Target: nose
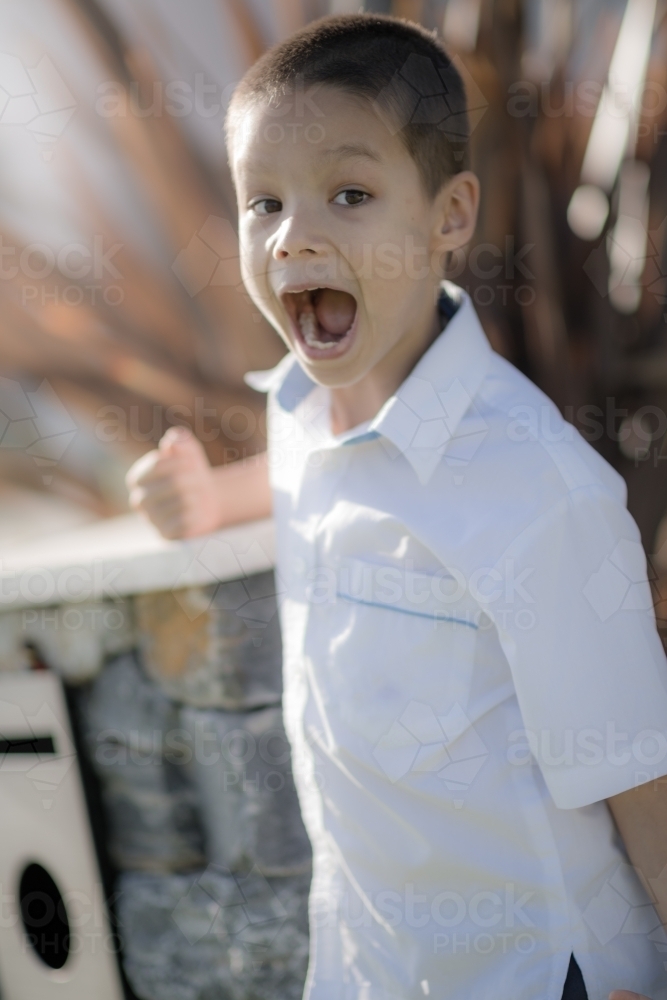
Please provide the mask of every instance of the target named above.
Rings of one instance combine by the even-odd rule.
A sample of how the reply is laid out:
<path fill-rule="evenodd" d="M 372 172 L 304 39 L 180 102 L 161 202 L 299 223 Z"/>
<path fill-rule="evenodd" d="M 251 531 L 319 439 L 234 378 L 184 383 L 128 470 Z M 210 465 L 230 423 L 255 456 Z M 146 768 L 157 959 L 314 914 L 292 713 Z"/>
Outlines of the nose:
<path fill-rule="evenodd" d="M 276 234 L 273 252 L 274 259 L 283 261 L 293 257 L 310 257 L 324 251 L 324 242 L 317 238 L 302 213 L 294 213 L 283 221 Z"/>

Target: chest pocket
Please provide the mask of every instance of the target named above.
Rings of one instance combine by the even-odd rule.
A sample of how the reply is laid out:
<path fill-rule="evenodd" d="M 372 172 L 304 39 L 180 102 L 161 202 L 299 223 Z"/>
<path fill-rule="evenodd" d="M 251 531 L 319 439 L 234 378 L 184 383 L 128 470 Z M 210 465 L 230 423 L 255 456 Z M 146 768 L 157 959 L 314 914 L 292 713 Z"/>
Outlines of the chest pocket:
<path fill-rule="evenodd" d="M 449 623 L 476 631 L 478 626 L 479 606 L 470 598 L 463 578 L 455 576 L 444 570 L 434 574 L 419 572 L 394 564 L 373 563 L 351 558 L 341 564 L 338 575 L 338 599 L 376 608 L 398 614 L 421 618 L 437 625 Z"/>
<path fill-rule="evenodd" d="M 411 718 L 419 731 L 414 734 L 422 744 L 431 743 L 438 730 L 437 719 L 449 718 L 458 734 L 466 728 L 466 711 L 469 699 L 479 624 L 479 608 L 468 593 L 463 581 L 443 570 L 432 574 L 414 571 L 396 563 L 372 563 L 357 559 L 343 560 L 337 569 L 335 601 L 311 609 L 306 652 L 327 706 L 330 719 L 335 716 L 344 727 L 374 744 L 402 719 Z"/>

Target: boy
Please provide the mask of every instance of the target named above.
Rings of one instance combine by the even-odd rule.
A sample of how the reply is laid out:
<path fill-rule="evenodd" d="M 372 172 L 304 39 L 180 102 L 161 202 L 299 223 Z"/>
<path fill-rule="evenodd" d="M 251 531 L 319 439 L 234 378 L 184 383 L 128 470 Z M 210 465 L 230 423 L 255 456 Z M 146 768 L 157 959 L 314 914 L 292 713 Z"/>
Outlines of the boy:
<path fill-rule="evenodd" d="M 213 471 L 190 433 L 174 428 L 128 477 L 133 499 L 169 537 L 190 536 L 274 511 L 282 602 L 286 721 L 304 818 L 314 847 L 310 963 L 306 994 L 312 1000 L 605 998 L 614 986 L 666 998 L 667 794 L 655 779 L 667 774 L 667 669 L 655 628 L 642 552 L 621 479 L 560 416 L 549 399 L 490 348 L 467 295 L 441 278 L 446 256 L 470 242 L 480 189 L 465 160 L 467 129 L 462 82 L 434 37 L 416 26 L 379 16 L 356 15 L 318 21 L 267 54 L 248 73 L 233 96 L 228 118 L 228 150 L 238 197 L 243 276 L 248 292 L 291 350 L 275 370 L 249 380 L 269 392 L 269 457 Z"/>

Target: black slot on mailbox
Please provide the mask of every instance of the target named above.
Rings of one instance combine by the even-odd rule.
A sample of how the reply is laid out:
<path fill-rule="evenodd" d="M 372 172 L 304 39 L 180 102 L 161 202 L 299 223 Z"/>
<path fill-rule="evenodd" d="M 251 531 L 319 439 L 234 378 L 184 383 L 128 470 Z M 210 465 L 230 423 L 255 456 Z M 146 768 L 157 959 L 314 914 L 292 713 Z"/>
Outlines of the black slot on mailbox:
<path fill-rule="evenodd" d="M 29 735 L 13 737 L 8 739 L 0 737 L 0 758 L 7 754 L 25 754 L 29 755 L 50 754 L 56 754 L 55 742 L 52 736 L 40 736 Z"/>

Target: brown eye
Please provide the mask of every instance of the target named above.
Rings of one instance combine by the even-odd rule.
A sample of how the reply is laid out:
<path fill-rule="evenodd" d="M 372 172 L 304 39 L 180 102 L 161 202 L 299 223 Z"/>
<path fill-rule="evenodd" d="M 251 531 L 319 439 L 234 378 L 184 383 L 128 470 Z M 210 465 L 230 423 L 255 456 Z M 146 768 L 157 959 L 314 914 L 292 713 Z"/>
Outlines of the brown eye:
<path fill-rule="evenodd" d="M 281 211 L 282 205 L 279 200 L 270 198 L 264 198 L 253 203 L 250 207 L 257 215 L 266 215 Z"/>
<path fill-rule="evenodd" d="M 336 204 L 350 206 L 356 206 L 364 203 L 370 197 L 366 192 L 356 189 L 346 189 L 338 193 L 332 201 Z"/>

